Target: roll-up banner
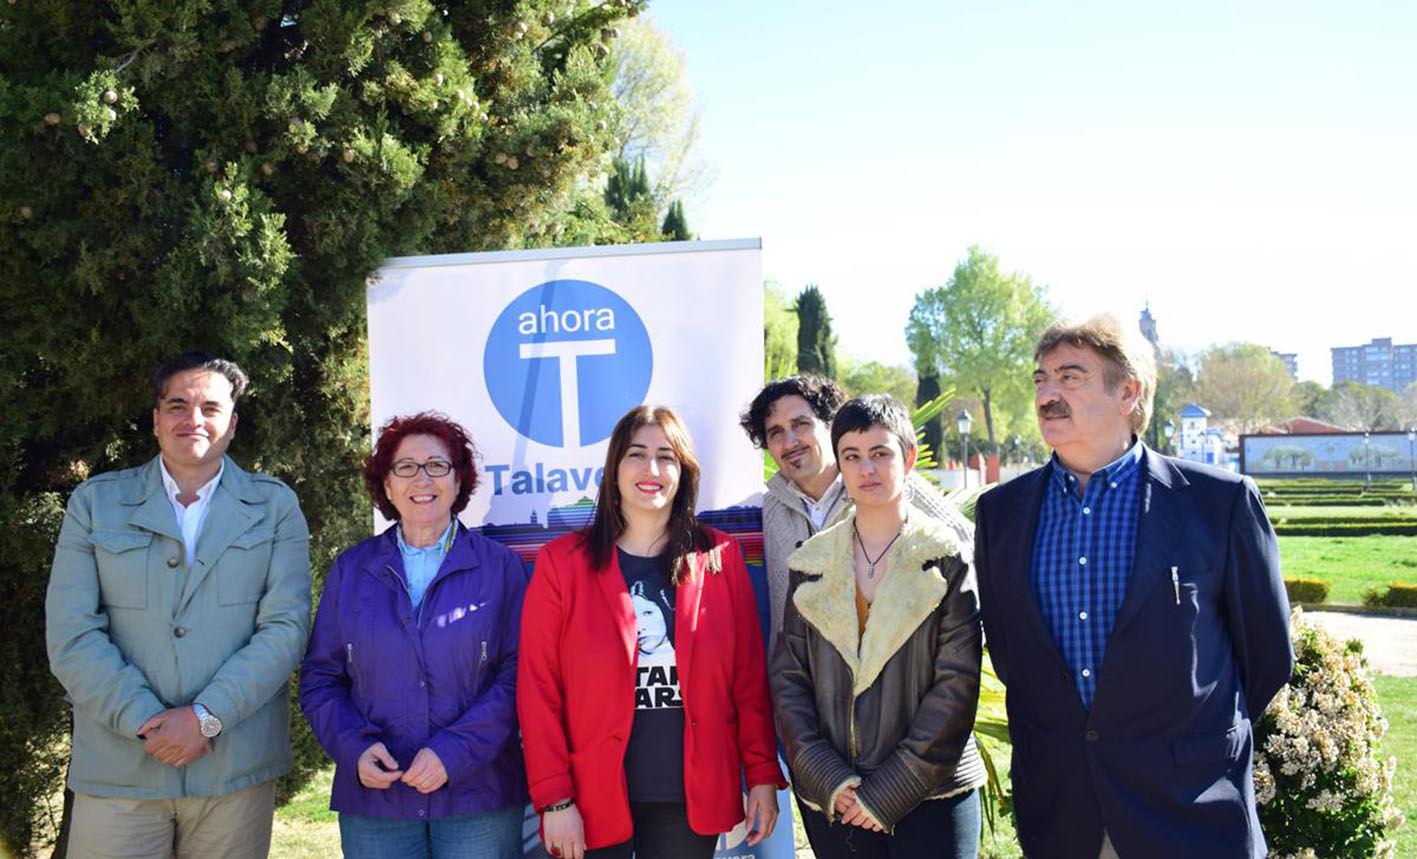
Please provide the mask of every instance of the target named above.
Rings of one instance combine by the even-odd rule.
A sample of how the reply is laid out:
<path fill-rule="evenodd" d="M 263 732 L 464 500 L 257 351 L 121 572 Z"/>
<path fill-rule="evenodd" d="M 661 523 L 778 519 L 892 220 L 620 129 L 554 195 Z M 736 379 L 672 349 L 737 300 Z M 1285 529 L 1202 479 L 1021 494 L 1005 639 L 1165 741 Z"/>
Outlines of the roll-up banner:
<path fill-rule="evenodd" d="M 375 430 L 393 416 L 437 409 L 469 429 L 481 454 L 479 485 L 460 519 L 514 549 L 529 567 L 542 544 L 590 522 L 612 426 L 627 410 L 642 403 L 667 405 L 676 411 L 690 430 L 702 468 L 697 507 L 704 522 L 734 535 L 742 545 L 765 624 L 767 600 L 762 565 L 761 515 L 762 459 L 738 426 L 738 415 L 762 384 L 763 318 L 759 239 L 405 257 L 386 260 L 367 290 L 372 425 Z M 749 849 L 742 826 L 720 838 L 717 857 L 792 857 L 793 847 L 789 794 L 779 795 L 780 824 L 769 843 Z M 528 820 L 527 855 L 541 855 L 533 815 Z"/>

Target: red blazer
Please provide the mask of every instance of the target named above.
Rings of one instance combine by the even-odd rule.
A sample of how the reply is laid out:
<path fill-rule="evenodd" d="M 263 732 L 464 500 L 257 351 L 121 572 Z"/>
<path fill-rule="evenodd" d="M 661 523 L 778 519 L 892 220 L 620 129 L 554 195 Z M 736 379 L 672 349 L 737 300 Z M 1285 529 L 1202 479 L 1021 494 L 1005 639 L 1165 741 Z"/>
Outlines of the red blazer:
<path fill-rule="evenodd" d="M 634 679 L 637 661 L 636 622 L 631 598 L 615 557 L 607 569 L 594 571 L 578 533 L 554 539 L 540 550 L 523 606 L 517 700 L 531 799 L 537 808 L 574 796 L 583 819 L 588 849 L 622 843 L 633 836 L 623 761 L 633 720 Z M 705 529 L 722 555 L 722 571 L 706 574 L 702 552 L 690 556 L 692 574 L 677 587 L 674 647 L 685 711 L 684 764 L 689 825 L 700 834 L 726 833 L 744 819 L 740 774 L 745 772 L 748 785 L 785 785 L 777 758 L 760 625 L 754 596 L 736 541 L 721 531 Z"/>

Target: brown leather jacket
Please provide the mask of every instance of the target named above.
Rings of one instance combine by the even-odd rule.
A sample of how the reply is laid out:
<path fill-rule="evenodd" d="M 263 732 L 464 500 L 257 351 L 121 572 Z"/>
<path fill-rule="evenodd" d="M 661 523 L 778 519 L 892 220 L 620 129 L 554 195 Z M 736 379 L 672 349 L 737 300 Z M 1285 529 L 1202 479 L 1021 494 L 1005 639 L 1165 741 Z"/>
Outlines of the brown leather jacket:
<path fill-rule="evenodd" d="M 982 640 L 977 592 L 973 575 L 955 535 L 939 523 L 924 517 L 908 519 L 875 596 L 864 632 L 858 639 L 853 560 L 853 514 L 812 538 L 790 557 L 790 588 L 782 630 L 772 663 L 771 682 L 777 723 L 785 745 L 796 793 L 808 805 L 829 814 L 838 791 L 857 782 L 857 800 L 887 832 L 923 800 L 955 794 L 985 784 L 987 775 L 972 736 L 979 691 Z"/>

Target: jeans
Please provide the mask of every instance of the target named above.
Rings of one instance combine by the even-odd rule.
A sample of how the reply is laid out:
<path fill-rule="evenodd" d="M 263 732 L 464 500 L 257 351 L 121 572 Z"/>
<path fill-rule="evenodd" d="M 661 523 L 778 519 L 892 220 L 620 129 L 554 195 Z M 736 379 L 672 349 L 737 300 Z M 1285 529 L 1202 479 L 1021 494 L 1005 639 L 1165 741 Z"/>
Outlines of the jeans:
<path fill-rule="evenodd" d="M 845 824 L 829 822 L 825 815 L 799 803 L 807 835 L 817 859 L 860 859 L 937 859 L 977 859 L 981 829 L 981 807 L 977 789 L 948 798 L 925 801 L 897 822 L 893 834 L 880 833 Z"/>
<path fill-rule="evenodd" d="M 340 813 L 338 818 L 343 854 L 347 859 L 521 859 L 523 806 L 517 806 L 492 813 L 425 820 L 376 818 Z"/>
<path fill-rule="evenodd" d="M 679 803 L 647 803 L 631 802 L 633 838 L 620 844 L 586 851 L 586 859 L 628 859 L 633 856 L 637 859 L 711 859 L 717 844 L 718 834 L 703 835 L 695 833 L 688 825 L 686 804 Z"/>

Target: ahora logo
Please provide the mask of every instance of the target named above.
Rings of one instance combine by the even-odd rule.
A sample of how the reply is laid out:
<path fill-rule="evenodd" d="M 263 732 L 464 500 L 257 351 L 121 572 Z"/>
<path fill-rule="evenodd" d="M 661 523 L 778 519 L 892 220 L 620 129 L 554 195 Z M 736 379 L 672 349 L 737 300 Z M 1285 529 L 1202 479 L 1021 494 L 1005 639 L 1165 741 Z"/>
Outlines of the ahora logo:
<path fill-rule="evenodd" d="M 652 373 L 652 353 L 646 328 L 632 307 L 617 294 L 599 284 L 577 280 L 552 280 L 532 288 L 515 298 L 494 321 L 484 354 L 484 374 L 489 394 L 500 415 L 519 433 L 542 444 L 557 447 L 587 446 L 607 438 L 621 414 L 644 400 Z"/>

